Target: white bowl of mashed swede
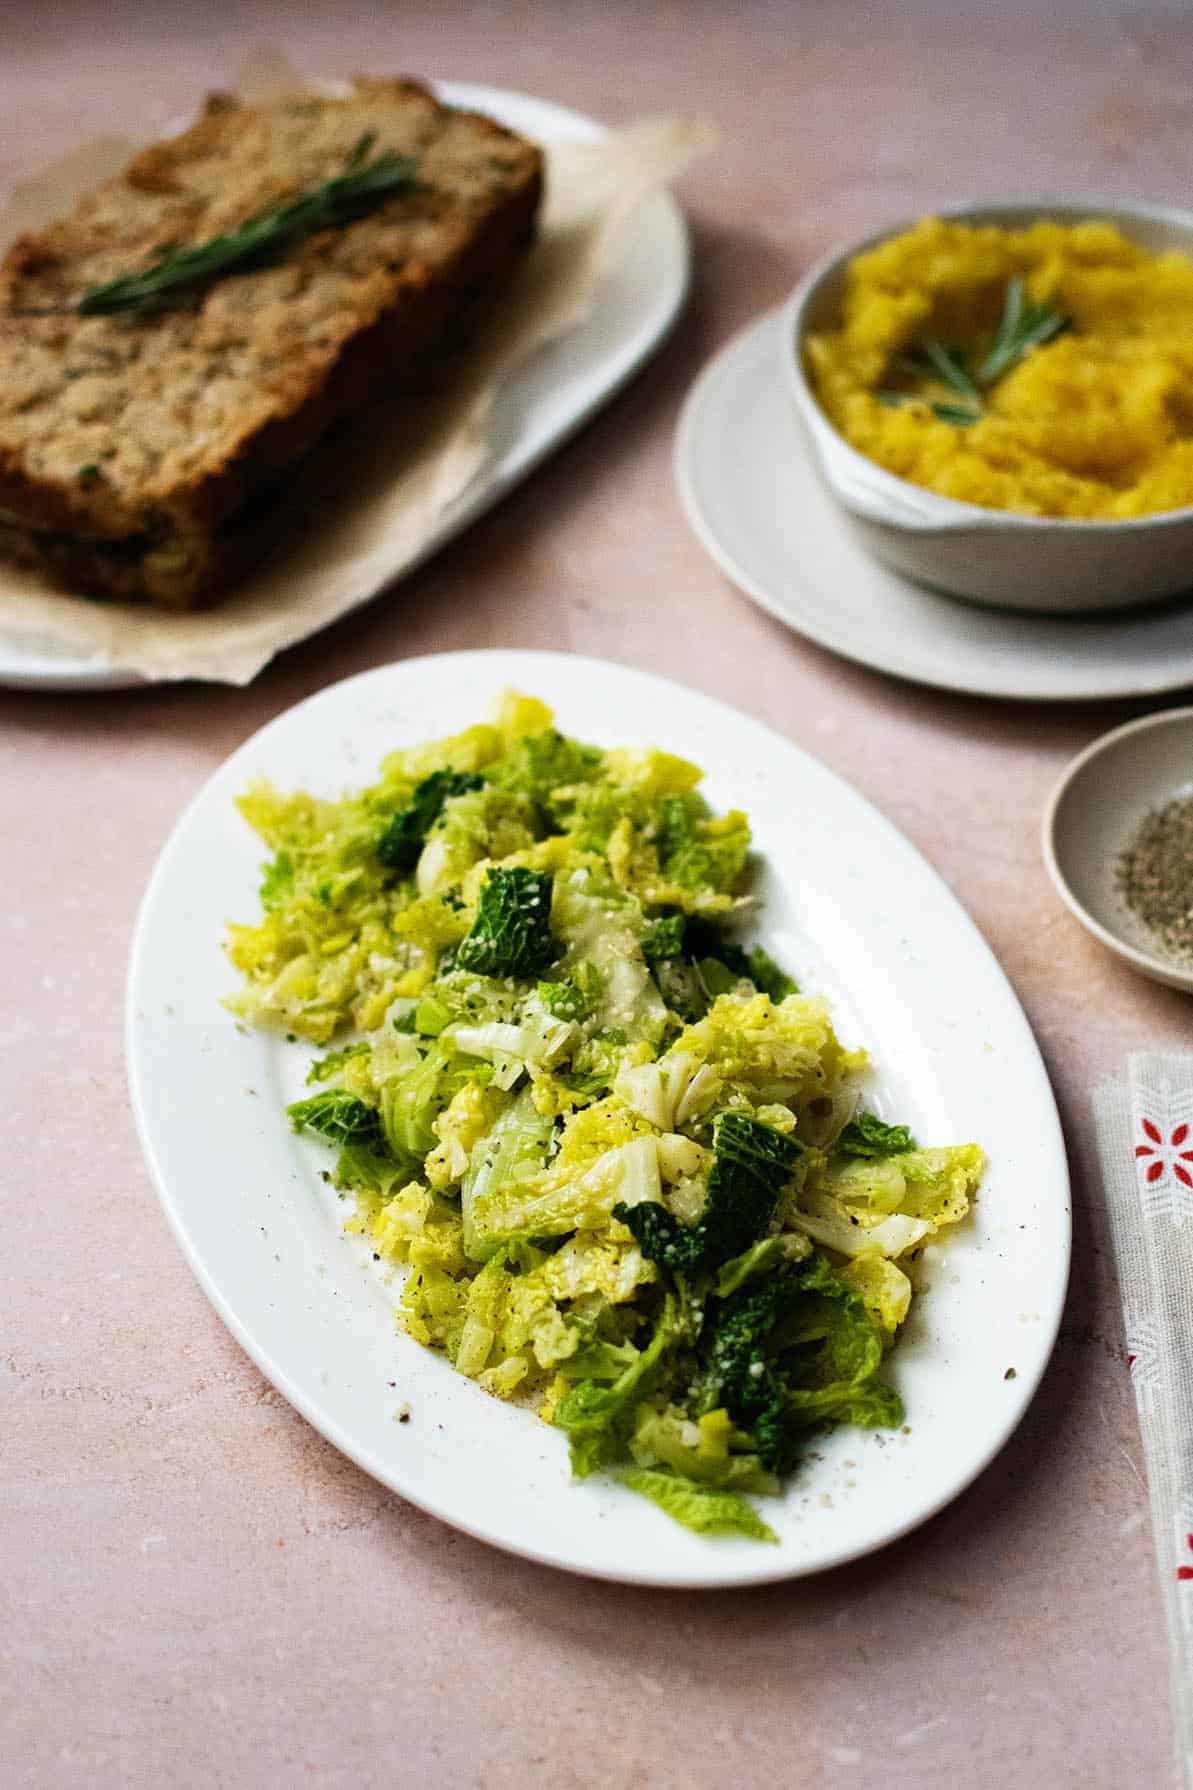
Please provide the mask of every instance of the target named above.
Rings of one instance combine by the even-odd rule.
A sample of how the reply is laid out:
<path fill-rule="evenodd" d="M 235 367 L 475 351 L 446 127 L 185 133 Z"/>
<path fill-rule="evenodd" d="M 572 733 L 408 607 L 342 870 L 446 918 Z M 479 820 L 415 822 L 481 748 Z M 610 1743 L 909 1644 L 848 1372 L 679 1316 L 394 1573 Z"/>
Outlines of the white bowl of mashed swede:
<path fill-rule="evenodd" d="M 1187 291 L 1193 325 L 1193 213 L 1152 206 L 1112 206 L 1043 200 L 943 207 L 930 220 L 905 218 L 830 255 L 811 268 L 782 311 L 783 376 L 828 488 L 848 525 L 873 557 L 912 580 L 988 606 L 1053 614 L 1131 609 L 1193 589 L 1193 328 L 1186 380 L 1179 325 L 1181 301 Z M 848 375 L 832 368 L 833 339 L 840 341 L 849 271 L 856 258 L 914 232 L 957 226 L 983 232 L 970 240 L 983 261 L 955 293 L 942 289 L 937 269 L 933 305 L 946 322 L 968 291 L 983 310 L 985 358 L 946 349 L 943 384 L 928 363 L 941 346 L 935 335 L 915 341 L 914 352 L 890 355 L 893 390 L 848 388 Z M 1061 266 L 1051 322 L 1036 295 L 1049 276 L 1039 267 L 1009 281 L 998 274 L 999 233 L 1027 232 L 1040 225 L 1088 229 L 1074 260 L 1097 263 L 1097 231 L 1110 227 L 1148 257 L 1136 270 L 1151 280 L 1169 342 L 1154 344 L 1163 379 L 1135 344 L 1124 343 L 1121 381 L 1083 357 L 1117 352 L 1101 330 L 1086 349 L 1081 319 L 1061 315 L 1072 301 Z M 1064 347 L 1047 371 L 1058 449 L 1076 441 L 1075 455 L 1110 449 L 1114 463 L 1101 478 L 1051 474 L 1047 433 L 1039 416 L 1034 426 L 1043 450 L 1032 477 L 1031 450 L 1013 442 L 1002 466 L 1000 435 L 1008 439 L 1014 422 L 1011 378 L 1029 395 L 1046 363 L 1029 364 L 1057 343 Z M 851 433 L 865 439 L 867 426 L 886 457 L 895 459 L 911 439 L 906 418 L 934 432 L 935 454 L 921 455 L 930 477 L 966 490 L 965 465 L 990 478 L 981 503 L 949 495 L 894 472 L 846 438 L 841 417 L 858 419 Z M 1001 325 L 1018 321 L 1024 341 L 1038 317 L 1043 340 L 1016 357 L 1004 397 L 977 388 L 976 366 L 989 365 Z M 1073 282 L 1088 305 L 1125 312 L 1124 332 L 1132 332 L 1130 270 L 1110 267 L 1089 301 L 1090 269 L 1079 266 Z M 1053 508 L 1104 506 L 1120 513 L 1030 514 L 1042 501 Z M 1142 514 L 1121 513 L 1133 505 L 1164 502 L 1168 490 L 1183 501 Z M 836 378 L 836 421 L 823 402 L 825 378 Z M 1101 405 L 1082 446 L 1083 403 Z M 884 304 L 908 303 L 897 287 L 883 293 Z M 1004 492 L 1026 508 L 992 507 Z M 905 416 L 890 429 L 876 407 Z M 1030 467 L 1020 489 L 1015 453 Z M 1088 447 L 1095 425 L 1102 430 L 1100 450 Z M 996 428 L 971 433 L 991 415 Z M 1087 401 L 1080 386 L 1087 373 L 1092 389 Z M 1030 442 L 1031 416 L 1018 430 Z M 973 397 L 964 387 L 975 370 Z"/>

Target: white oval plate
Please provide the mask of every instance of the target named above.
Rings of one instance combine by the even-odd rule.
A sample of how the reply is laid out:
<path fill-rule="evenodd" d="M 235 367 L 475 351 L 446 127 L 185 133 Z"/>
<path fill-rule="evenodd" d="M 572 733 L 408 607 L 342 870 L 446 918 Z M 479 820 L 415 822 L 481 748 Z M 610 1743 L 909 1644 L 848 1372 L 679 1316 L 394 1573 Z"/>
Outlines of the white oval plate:
<path fill-rule="evenodd" d="M 327 689 L 276 719 L 233 754 L 194 800 L 162 854 L 145 897 L 132 949 L 126 1040 L 132 1097 L 147 1159 L 168 1215 L 197 1276 L 229 1328 L 277 1388 L 332 1442 L 383 1483 L 464 1531 L 539 1561 L 610 1579 L 670 1586 L 716 1586 L 784 1579 L 849 1560 L 901 1535 L 952 1499 L 988 1463 L 1019 1421 L 1045 1367 L 1062 1311 L 1070 1246 L 1066 1160 L 1049 1083 L 1021 1008 L 985 943 L 938 876 L 873 808 L 821 765 L 757 723 L 701 695 L 637 671 L 551 652 L 496 651 L 443 654 L 377 669 Z M 760 933 L 803 984 L 832 997 L 843 1034 L 868 1043 L 881 1070 L 877 1099 L 926 1141 L 980 1140 L 991 1160 L 975 1215 L 935 1257 L 891 1370 L 908 1408 L 905 1433 L 840 1430 L 816 1446 L 783 1501 L 765 1502 L 781 1545 L 697 1538 L 609 1479 L 571 1482 L 564 1437 L 524 1410 L 495 1401 L 394 1328 L 394 1291 L 372 1274 L 366 1251 L 339 1233 L 343 1208 L 318 1177 L 326 1154 L 290 1132 L 282 1106 L 299 1094 L 310 1048 L 238 1029 L 218 1001 L 237 983 L 219 943 L 226 920 L 255 916 L 262 849 L 232 804 L 252 776 L 331 794 L 372 779 L 386 750 L 457 730 L 485 714 L 497 689 L 511 684 L 551 700 L 564 729 L 602 743 L 656 742 L 707 766 L 709 800 L 749 811 L 764 860 Z"/>
<path fill-rule="evenodd" d="M 793 410 L 783 371 L 781 319 L 774 313 L 758 320 L 729 342 L 704 369 L 685 401 L 676 436 L 675 473 L 688 520 L 707 551 L 732 583 L 788 627 L 838 654 L 883 672 L 949 690 L 1020 700 L 1094 700 L 1160 694 L 1193 685 L 1193 604 L 1187 600 L 1104 618 L 1056 618 L 985 608 L 919 586 L 877 563 L 854 538 L 820 476 L 813 453 Z"/>
<path fill-rule="evenodd" d="M 640 208 L 622 260 L 600 288 L 598 303 L 576 329 L 519 367 L 501 395 L 492 420 L 492 452 L 482 471 L 445 515 L 418 559 L 402 569 L 405 576 L 494 505 L 621 389 L 667 335 L 685 300 L 689 282 L 689 241 L 682 213 L 669 192 L 652 194 Z M 595 141 L 607 134 L 606 127 L 583 114 L 532 96 L 465 83 L 431 82 L 436 94 L 447 103 L 478 110 L 542 143 Z M 34 653 L 15 639 L 0 637 L 0 686 L 65 690 L 128 688 L 144 682 L 139 675 L 82 658 Z M 369 602 L 391 579 L 379 559 L 376 578 L 360 601 Z"/>

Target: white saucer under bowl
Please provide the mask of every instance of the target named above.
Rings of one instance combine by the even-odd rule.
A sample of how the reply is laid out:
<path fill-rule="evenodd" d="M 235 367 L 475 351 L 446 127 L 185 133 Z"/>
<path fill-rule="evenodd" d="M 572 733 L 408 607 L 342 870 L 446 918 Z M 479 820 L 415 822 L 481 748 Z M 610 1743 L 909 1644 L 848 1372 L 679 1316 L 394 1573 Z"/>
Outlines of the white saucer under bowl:
<path fill-rule="evenodd" d="M 769 314 L 732 339 L 706 367 L 686 399 L 676 435 L 675 468 L 680 495 L 694 531 L 718 565 L 737 586 L 792 630 L 854 661 L 924 684 L 972 694 L 1031 701 L 1099 700 L 1161 694 L 1193 686 L 1193 600 L 1105 617 L 1047 617 L 979 607 L 915 584 L 875 562 L 854 539 L 821 480 L 812 451 L 793 412 L 783 373 L 781 325 L 777 314 Z"/>
<path fill-rule="evenodd" d="M 1059 894 L 1080 922 L 1109 949 L 1151 979 L 1193 993 L 1193 963 L 1166 955 L 1148 929 L 1130 911 L 1117 886 L 1116 863 L 1143 817 L 1176 797 L 1193 795 L 1193 707 L 1143 717 L 1098 738 L 1069 765 L 1052 795 L 1043 821 L 1043 848 L 1046 865 Z"/>

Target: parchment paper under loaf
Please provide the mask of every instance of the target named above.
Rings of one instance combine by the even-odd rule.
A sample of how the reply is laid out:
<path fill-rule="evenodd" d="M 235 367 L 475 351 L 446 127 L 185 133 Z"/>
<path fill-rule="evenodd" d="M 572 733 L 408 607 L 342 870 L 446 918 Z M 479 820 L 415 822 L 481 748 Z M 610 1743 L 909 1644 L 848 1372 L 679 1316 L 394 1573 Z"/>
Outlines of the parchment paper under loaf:
<path fill-rule="evenodd" d="M 159 681 L 192 678 L 246 685 L 276 653 L 356 607 L 418 558 L 446 512 L 482 470 L 491 450 L 486 429 L 495 398 L 530 355 L 578 326 L 599 298 L 599 284 L 623 255 L 633 214 L 646 196 L 676 178 L 690 161 L 713 146 L 717 133 L 706 120 L 662 116 L 644 120 L 592 144 L 546 143 L 547 191 L 539 239 L 502 301 L 501 311 L 445 374 L 439 390 L 391 413 L 379 406 L 341 426 L 334 468 L 303 485 L 302 518 L 218 607 L 184 615 L 53 592 L 37 575 L 0 561 L 0 640 L 23 652 L 76 657 Z M 0 244 L 64 211 L 80 191 L 122 168 L 136 145 L 106 137 L 83 146 L 0 202 Z"/>

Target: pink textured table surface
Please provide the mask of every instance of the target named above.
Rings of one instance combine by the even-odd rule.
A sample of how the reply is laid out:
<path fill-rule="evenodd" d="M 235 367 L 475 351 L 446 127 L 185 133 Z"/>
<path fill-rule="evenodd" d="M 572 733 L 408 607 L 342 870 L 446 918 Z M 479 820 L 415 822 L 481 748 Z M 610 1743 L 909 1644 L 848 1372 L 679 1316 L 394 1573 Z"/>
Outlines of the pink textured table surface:
<path fill-rule="evenodd" d="M 1066 757 L 1132 709 L 1027 710 L 927 694 L 851 667 L 788 635 L 727 586 L 686 531 L 671 484 L 670 447 L 680 398 L 706 355 L 754 312 L 779 300 L 814 253 L 894 213 L 968 194 L 1055 188 L 1188 203 L 1193 187 L 1193 24 L 1181 6 L 988 8 L 924 3 L 885 9 L 765 4 L 329 7 L 321 21 L 263 0 L 193 7 L 12 4 L 0 24 L 0 179 L 102 128 L 150 130 L 233 73 L 252 44 L 271 38 L 311 72 L 408 70 L 515 86 L 618 120 L 661 106 L 715 109 L 727 142 L 684 186 L 697 253 L 695 296 L 673 341 L 631 389 L 504 506 L 388 598 L 275 664 L 246 692 L 185 688 L 102 698 L 0 695 L 4 1096 L 8 1146 L 0 1257 L 4 1379 L 0 1553 L 3 1654 L 0 1776 L 6 1785 L 716 1786 L 1168 1786 L 1172 1781 L 1166 1657 L 1134 1415 L 1089 1124 L 1089 1089 L 1133 1049 L 1186 1042 L 1190 1004 L 1118 967 L 1057 907 L 1036 851 L 1040 805 Z M 1069 1309 L 1050 1373 L 1020 1433 L 975 1488 L 920 1533 L 868 1562 L 806 1583 L 742 1595 L 654 1594 L 586 1583 L 502 1557 L 403 1505 L 330 1450 L 264 1383 L 205 1304 L 160 1216 L 132 1131 L 121 1060 L 121 994 L 131 922 L 150 867 L 178 812 L 212 768 L 260 723 L 328 681 L 395 657 L 481 644 L 564 646 L 666 672 L 762 717 L 852 780 L 917 843 L 964 900 L 1008 970 L 1038 1032 L 1062 1107 L 1075 1175 L 1076 1249 Z"/>

